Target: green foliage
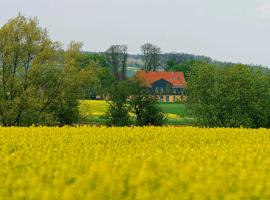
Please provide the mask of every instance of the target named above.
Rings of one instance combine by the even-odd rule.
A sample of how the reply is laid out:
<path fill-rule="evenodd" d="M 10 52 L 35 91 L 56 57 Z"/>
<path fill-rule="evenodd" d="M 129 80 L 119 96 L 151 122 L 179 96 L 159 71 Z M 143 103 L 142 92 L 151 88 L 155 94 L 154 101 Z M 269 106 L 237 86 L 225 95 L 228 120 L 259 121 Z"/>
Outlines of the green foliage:
<path fill-rule="evenodd" d="M 193 64 L 189 63 L 183 63 L 174 65 L 170 65 L 174 63 L 168 63 L 169 67 L 166 68 L 166 71 L 179 71 L 183 72 L 186 80 L 188 81 L 189 80 L 190 66 Z"/>
<path fill-rule="evenodd" d="M 244 65 L 235 65 L 228 67 L 220 67 L 207 63 L 192 66 L 191 76 L 188 85 L 188 100 L 189 110 L 197 117 L 198 121 L 201 125 L 213 127 L 241 127 L 239 126 L 255 128 L 264 127 L 269 127 L 268 121 L 270 112 L 269 96 L 270 94 L 270 83 L 267 79 L 267 74 L 259 70 L 255 71 L 249 67 Z"/>
<path fill-rule="evenodd" d="M 84 57 L 81 53 L 82 43 L 71 42 L 67 50 L 64 54 L 64 58 L 65 62 L 63 64 L 62 70 L 60 76 L 58 77 L 60 82 L 59 83 L 60 86 L 58 95 L 56 99 L 57 101 L 54 108 L 57 119 L 60 125 L 72 124 L 78 122 L 79 118 L 79 104 L 78 100 L 85 96 L 85 91 L 96 83 L 98 79 L 96 75 L 98 68 L 94 63 L 89 63 L 88 65 L 82 66 L 80 64 L 80 59 Z"/>
<path fill-rule="evenodd" d="M 108 102 L 109 106 L 106 112 L 105 116 L 108 126 L 127 126 L 131 125 L 131 118 L 129 112 L 134 115 L 135 115 L 136 119 L 134 125 L 144 126 L 146 125 L 161 126 L 165 124 L 166 118 L 164 114 L 158 104 L 156 97 L 151 95 L 147 94 L 147 88 L 136 79 L 132 79 L 130 80 L 115 82 L 111 88 L 108 93 L 109 100 Z"/>
<path fill-rule="evenodd" d="M 19 16 L 11 20 L 0 29 L 0 65 L 1 71 L 0 94 L 0 112 L 2 124 L 6 126 L 19 125 L 26 123 L 32 123 L 34 119 L 39 118 L 42 113 L 37 111 L 43 109 L 42 100 L 48 95 L 47 89 L 52 86 L 52 81 L 56 80 L 54 75 L 53 77 L 48 76 L 58 72 L 57 69 L 48 66 L 53 65 L 54 53 L 58 48 L 58 44 L 51 41 L 48 37 L 46 31 L 41 29 L 38 25 L 37 19 L 27 19 L 23 16 L 19 15 Z"/>
<path fill-rule="evenodd" d="M 81 95 L 84 87 L 89 87 L 91 82 L 92 70 L 87 67 L 81 69 L 76 61 L 81 55 L 80 51 L 82 44 L 80 43 L 71 42 L 67 51 L 62 50 L 58 42 L 52 42 L 48 36 L 46 31 L 39 27 L 37 19 L 27 18 L 20 15 L 11 20 L 0 29 L 0 73 L 1 78 L 0 85 L 0 117 L 1 121 L 4 126 L 28 126 L 34 124 L 59 125 L 70 124 L 77 121 L 79 113 L 77 100 Z"/>
<path fill-rule="evenodd" d="M 165 124 L 167 119 L 166 118 L 164 114 L 158 104 L 157 97 L 153 95 L 148 94 L 147 89 L 147 87 L 138 80 L 134 79 L 130 81 L 129 85 L 131 94 L 130 92 L 129 104 L 131 108 L 131 112 L 135 114 L 136 118 L 136 125 L 143 126 L 150 125 L 157 126 L 161 126 Z"/>
<path fill-rule="evenodd" d="M 103 80 L 109 81 L 112 80 L 113 76 L 107 72 L 109 70 L 105 62 L 105 56 L 100 54 L 94 54 L 86 53 L 81 51 L 82 45 L 82 43 L 71 42 L 69 50 L 70 51 L 69 56 L 73 56 L 69 59 L 72 59 L 76 67 L 80 72 L 79 77 L 79 83 L 84 82 L 80 97 L 82 99 L 88 99 L 95 98 L 97 94 L 98 95 L 102 95 L 104 93 L 102 89 L 106 87 L 103 82 L 105 82 Z"/>
<path fill-rule="evenodd" d="M 143 126 L 161 126 L 165 124 L 167 120 L 166 116 L 164 114 L 161 109 L 158 105 L 156 97 L 152 96 L 149 96 L 145 95 L 141 99 L 137 99 L 140 97 L 136 96 L 132 96 L 134 97 L 130 100 L 131 107 L 134 108 L 134 112 L 136 116 L 136 125 Z"/>
<path fill-rule="evenodd" d="M 105 114 L 106 124 L 108 126 L 128 126 L 132 123 L 130 121 L 129 110 L 129 106 L 127 102 L 127 101 L 129 94 L 128 88 L 126 85 L 126 81 L 121 81 L 119 82 L 115 82 L 108 92 L 109 101 L 108 102 L 109 105 L 107 110 Z"/>
<path fill-rule="evenodd" d="M 165 54 L 164 53 L 163 58 L 166 62 L 166 66 L 165 70 L 168 71 L 179 71 L 183 72 L 186 80 L 187 82 L 189 79 L 189 78 L 191 67 L 192 66 L 195 64 L 207 62 L 212 62 L 212 59 L 207 57 L 201 56 L 197 56 L 189 54 L 177 54 L 172 53 L 170 54 Z"/>
<path fill-rule="evenodd" d="M 191 54 L 179 53 L 164 53 L 162 56 L 163 61 L 167 64 L 167 67 L 175 66 L 179 64 L 189 63 L 196 62 L 216 62 L 209 57 L 195 55 Z"/>
<path fill-rule="evenodd" d="M 101 94 L 102 95 L 106 94 L 106 90 L 107 92 L 108 90 L 113 84 L 116 80 L 114 76 L 112 74 L 109 68 L 101 68 L 97 74 L 97 77 L 99 81 L 99 84 L 96 91 L 97 94 Z"/>
<path fill-rule="evenodd" d="M 103 54 L 99 53 L 92 53 L 82 52 L 80 56 L 77 60 L 79 66 L 83 68 L 89 65 L 89 63 L 95 63 L 100 66 L 103 67 L 107 67 L 107 68 L 109 67 L 107 61 L 106 63 L 106 58 Z"/>

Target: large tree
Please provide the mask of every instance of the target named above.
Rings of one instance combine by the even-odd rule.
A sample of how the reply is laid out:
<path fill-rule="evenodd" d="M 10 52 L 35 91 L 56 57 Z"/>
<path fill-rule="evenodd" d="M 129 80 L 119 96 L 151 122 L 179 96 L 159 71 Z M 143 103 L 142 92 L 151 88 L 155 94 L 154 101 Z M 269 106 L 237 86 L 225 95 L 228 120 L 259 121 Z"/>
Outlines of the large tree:
<path fill-rule="evenodd" d="M 143 69 L 146 71 L 157 71 L 159 66 L 160 66 L 161 58 L 161 49 L 159 47 L 149 43 L 142 45 L 141 47 L 142 55 L 143 55 L 142 59 L 144 64 Z"/>
<path fill-rule="evenodd" d="M 113 74 L 117 80 L 125 80 L 127 77 L 127 73 L 126 75 L 127 69 L 127 59 L 128 55 L 127 51 L 128 49 L 126 45 L 112 45 L 106 52 L 106 56 L 108 65 L 110 66 Z"/>
<path fill-rule="evenodd" d="M 90 70 L 86 69 L 81 70 L 76 65 L 76 58 L 80 53 L 81 44 L 71 43 L 67 52 L 61 49 L 59 43 L 51 41 L 48 36 L 47 31 L 39 27 L 37 18 L 27 18 L 20 15 L 10 20 L 0 30 L 0 117 L 1 121 L 4 126 L 40 124 L 59 124 L 61 125 L 73 123 L 78 118 L 77 103 L 77 99 L 82 89 L 88 82 L 89 76 L 91 75 Z"/>
<path fill-rule="evenodd" d="M 269 127 L 270 106 L 269 102 L 270 96 L 270 83 L 266 73 L 260 70 L 253 70 L 251 67 L 243 65 L 234 65 L 227 67 L 220 67 L 210 63 L 198 63 L 191 67 L 191 73 L 188 85 L 188 96 L 187 100 L 189 109 L 201 125 L 213 127 L 239 127 L 241 126 L 254 128 L 265 127 Z"/>

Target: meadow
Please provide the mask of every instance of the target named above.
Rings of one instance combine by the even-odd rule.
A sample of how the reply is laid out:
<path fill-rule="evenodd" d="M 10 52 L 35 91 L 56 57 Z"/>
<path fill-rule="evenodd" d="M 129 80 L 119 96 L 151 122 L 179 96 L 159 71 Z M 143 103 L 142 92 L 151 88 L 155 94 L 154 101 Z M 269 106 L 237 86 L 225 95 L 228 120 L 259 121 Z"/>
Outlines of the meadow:
<path fill-rule="evenodd" d="M 81 100 L 80 103 L 80 112 L 82 116 L 81 123 L 100 124 L 104 124 L 105 121 L 102 116 L 103 116 L 107 108 L 108 103 L 107 105 L 106 101 L 98 100 Z M 188 117 L 185 104 L 179 103 L 159 103 L 159 105 L 164 113 L 167 115 L 168 120 L 167 125 L 187 125 L 190 123 L 192 119 Z"/>
<path fill-rule="evenodd" d="M 165 127 L 161 128 L 153 127 L 110 128 L 102 127 L 91 127 L 84 126 L 76 127 L 50 128 L 46 127 L 30 128 L 0 128 L 0 199 L 76 199 L 225 199 L 270 199 L 270 130 L 264 129 L 253 130 L 249 129 L 207 129 L 187 127 Z"/>

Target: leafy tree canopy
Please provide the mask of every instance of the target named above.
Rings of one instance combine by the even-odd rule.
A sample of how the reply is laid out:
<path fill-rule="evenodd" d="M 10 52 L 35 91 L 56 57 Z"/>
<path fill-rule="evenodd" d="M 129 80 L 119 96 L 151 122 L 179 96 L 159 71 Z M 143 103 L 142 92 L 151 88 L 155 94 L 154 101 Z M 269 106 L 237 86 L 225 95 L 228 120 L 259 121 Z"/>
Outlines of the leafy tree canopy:
<path fill-rule="evenodd" d="M 27 18 L 19 14 L 17 17 L 10 20 L 0 29 L 0 117 L 1 121 L 4 126 L 11 126 L 15 125 L 24 126 L 35 124 L 60 125 L 75 123 L 78 119 L 78 103 L 77 99 L 83 94 L 83 88 L 88 87 L 92 82 L 94 74 L 90 66 L 83 68 L 79 67 L 77 60 L 80 58 L 82 43 L 71 42 L 66 52 L 63 50 L 59 42 L 54 42 L 50 39 L 46 30 L 40 27 L 36 18 Z"/>

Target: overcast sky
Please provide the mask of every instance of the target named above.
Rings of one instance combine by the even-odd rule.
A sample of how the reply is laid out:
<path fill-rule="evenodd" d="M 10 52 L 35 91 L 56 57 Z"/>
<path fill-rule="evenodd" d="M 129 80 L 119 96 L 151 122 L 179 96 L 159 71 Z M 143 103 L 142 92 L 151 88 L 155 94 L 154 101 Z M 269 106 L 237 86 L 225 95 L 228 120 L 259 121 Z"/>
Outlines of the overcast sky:
<path fill-rule="evenodd" d="M 27 16 L 38 16 L 41 27 L 46 27 L 49 31 L 50 35 L 53 40 L 61 41 L 65 45 L 72 40 L 84 42 L 84 49 L 90 51 L 104 51 L 112 44 L 124 44 L 128 45 L 130 53 L 139 53 L 141 45 L 147 42 L 153 43 L 161 47 L 163 52 L 178 52 L 191 53 L 209 56 L 215 59 L 223 61 L 229 61 L 267 65 L 270 66 L 270 0 L 0 0 L 0 26 L 7 22 L 9 18 L 14 17 L 20 12 Z"/>

